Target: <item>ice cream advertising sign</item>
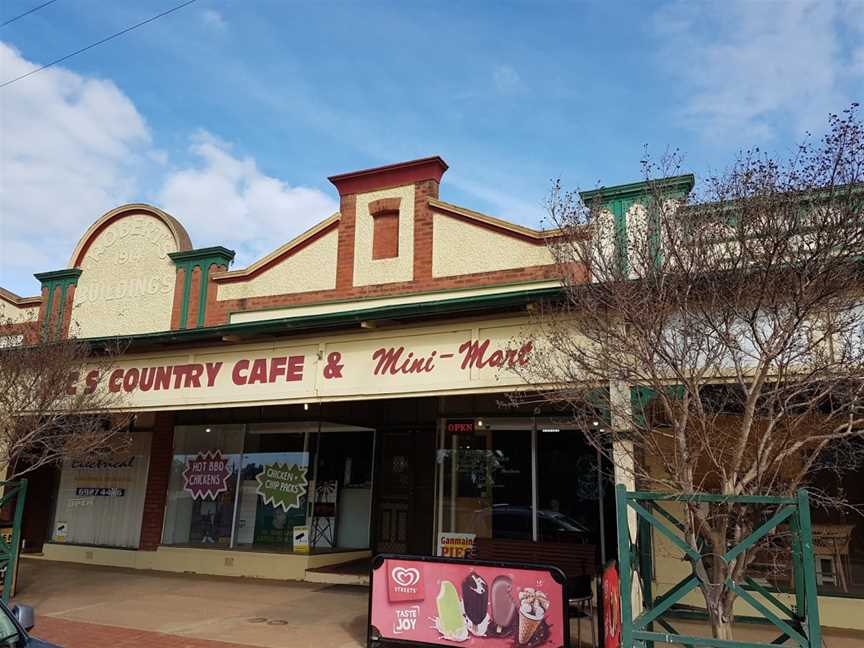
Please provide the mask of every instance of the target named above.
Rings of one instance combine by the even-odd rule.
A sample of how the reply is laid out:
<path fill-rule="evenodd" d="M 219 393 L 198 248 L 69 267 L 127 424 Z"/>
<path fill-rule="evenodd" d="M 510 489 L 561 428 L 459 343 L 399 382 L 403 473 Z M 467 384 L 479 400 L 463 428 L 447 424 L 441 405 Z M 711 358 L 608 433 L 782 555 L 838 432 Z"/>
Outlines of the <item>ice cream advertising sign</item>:
<path fill-rule="evenodd" d="M 401 642 L 413 645 L 444 646 L 460 645 L 478 648 L 512 648 L 516 646 L 559 648 L 569 645 L 569 627 L 565 580 L 563 573 L 554 567 L 485 562 L 426 557 L 378 556 L 373 563 L 370 597 L 369 646 L 374 641 Z"/>

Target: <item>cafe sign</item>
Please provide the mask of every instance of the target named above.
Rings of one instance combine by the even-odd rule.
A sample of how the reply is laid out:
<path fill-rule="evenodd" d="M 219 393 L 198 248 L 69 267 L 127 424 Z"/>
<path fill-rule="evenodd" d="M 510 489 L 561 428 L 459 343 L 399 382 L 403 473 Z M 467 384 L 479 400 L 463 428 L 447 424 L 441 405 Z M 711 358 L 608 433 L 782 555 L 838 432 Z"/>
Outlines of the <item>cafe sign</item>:
<path fill-rule="evenodd" d="M 409 330 L 398 334 L 345 334 L 322 339 L 294 340 L 276 343 L 223 346 L 188 350 L 171 354 L 123 356 L 108 370 L 93 369 L 72 375 L 68 388 L 70 394 L 103 390 L 116 395 L 126 409 L 179 409 L 223 405 L 278 404 L 321 399 L 336 400 L 391 395 L 416 395 L 470 391 L 493 391 L 525 384 L 522 376 L 538 352 L 536 342 L 526 335 L 523 326 L 510 323 L 473 328 L 463 327 Z"/>

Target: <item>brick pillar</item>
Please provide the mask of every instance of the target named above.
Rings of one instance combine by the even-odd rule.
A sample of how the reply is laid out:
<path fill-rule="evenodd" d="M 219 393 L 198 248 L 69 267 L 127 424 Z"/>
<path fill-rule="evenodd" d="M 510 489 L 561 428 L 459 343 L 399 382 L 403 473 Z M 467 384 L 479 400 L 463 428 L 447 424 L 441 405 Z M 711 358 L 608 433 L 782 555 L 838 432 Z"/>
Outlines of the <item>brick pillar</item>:
<path fill-rule="evenodd" d="M 173 412 L 158 412 L 156 415 L 151 444 L 149 469 L 143 511 L 139 549 L 153 551 L 160 546 L 167 492 L 170 475 L 173 451 L 173 435 L 174 417 Z"/>
<path fill-rule="evenodd" d="M 415 281 L 427 280 L 432 278 L 433 251 L 433 215 L 428 203 L 429 199 L 438 199 L 439 182 L 433 179 L 418 182 L 415 186 L 414 229 L 414 262 L 413 275 Z"/>

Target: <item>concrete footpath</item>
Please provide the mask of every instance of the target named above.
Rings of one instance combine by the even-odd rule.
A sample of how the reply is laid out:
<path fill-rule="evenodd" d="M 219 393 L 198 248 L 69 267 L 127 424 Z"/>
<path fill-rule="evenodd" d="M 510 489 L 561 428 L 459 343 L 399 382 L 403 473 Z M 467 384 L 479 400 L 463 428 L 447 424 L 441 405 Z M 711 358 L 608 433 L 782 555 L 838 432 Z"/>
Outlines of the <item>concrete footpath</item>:
<path fill-rule="evenodd" d="M 102 643 L 79 643 L 76 639 L 89 631 L 80 624 L 95 624 L 119 628 L 104 646 L 172 646 L 194 648 L 232 648 L 236 646 L 343 648 L 355 648 L 365 645 L 368 588 L 353 586 L 333 586 L 139 571 L 51 562 L 25 558 L 20 565 L 18 592 L 15 601 L 34 606 L 37 613 L 34 635 L 70 648 L 94 648 Z M 95 640 L 112 631 L 90 625 Z M 145 633 L 163 633 L 174 637 L 151 638 Z M 210 641 L 226 642 L 232 645 L 214 644 Z M 140 633 L 131 637 L 129 630 Z"/>
<path fill-rule="evenodd" d="M 31 605 L 36 609 L 36 636 L 69 648 L 240 648 L 256 646 L 271 648 L 359 648 L 365 646 L 368 592 L 367 587 L 242 579 L 130 570 L 51 562 L 27 557 L 21 562 L 18 595 L 14 601 Z M 864 645 L 864 635 L 825 629 L 825 648 L 858 648 Z M 777 636 L 769 627 L 738 625 L 735 637 L 742 641 L 769 642 Z M 690 623 L 678 622 L 680 632 L 705 635 L 706 629 Z M 572 646 L 576 645 L 575 620 L 571 623 Z M 591 637 L 584 620 L 582 640 Z"/>

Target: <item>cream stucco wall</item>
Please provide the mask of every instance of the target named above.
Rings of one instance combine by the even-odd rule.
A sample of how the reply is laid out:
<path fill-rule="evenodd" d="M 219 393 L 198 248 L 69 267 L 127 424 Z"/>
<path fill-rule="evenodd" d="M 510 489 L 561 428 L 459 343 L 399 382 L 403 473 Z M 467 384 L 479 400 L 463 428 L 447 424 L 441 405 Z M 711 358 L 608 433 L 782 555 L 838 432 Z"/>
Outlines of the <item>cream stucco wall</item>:
<path fill-rule="evenodd" d="M 177 251 L 177 244 L 171 231 L 159 218 L 143 213 L 137 213 L 122 217 L 112 222 L 93 239 L 80 265 L 82 272 L 75 291 L 72 318 L 72 333 L 86 337 L 153 332 L 170 329 L 176 269 L 168 254 Z"/>
<path fill-rule="evenodd" d="M 414 207 L 415 191 L 414 184 L 358 195 L 356 199 L 355 241 L 354 256 L 354 285 L 361 286 L 413 280 L 414 252 L 413 248 L 414 228 Z M 401 198 L 399 217 L 399 255 L 394 258 L 372 260 L 373 233 L 373 218 L 369 211 L 369 203 L 384 198 Z"/>
<path fill-rule="evenodd" d="M 8 323 L 17 324 L 31 322 L 37 319 L 39 311 L 39 306 L 24 307 L 24 308 L 9 303 L 0 298 L 0 325 Z"/>
<path fill-rule="evenodd" d="M 552 256 L 545 244 L 534 244 L 515 237 L 497 233 L 488 229 L 444 214 L 434 213 L 433 218 L 433 277 L 443 277 L 552 264 Z"/>
<path fill-rule="evenodd" d="M 160 547 L 155 551 L 141 551 L 49 543 L 44 546 L 42 555 L 37 557 L 25 555 L 26 559 L 38 559 L 134 569 L 159 571 L 281 580 L 302 580 L 307 569 L 356 560 L 370 556 L 370 550 L 311 555 L 277 554 L 266 552 L 202 549 L 186 547 Z"/>
<path fill-rule="evenodd" d="M 333 229 L 315 241 L 249 280 L 222 284 L 218 287 L 218 298 L 225 300 L 333 289 L 336 285 L 337 253 L 338 249 L 338 229 Z"/>

